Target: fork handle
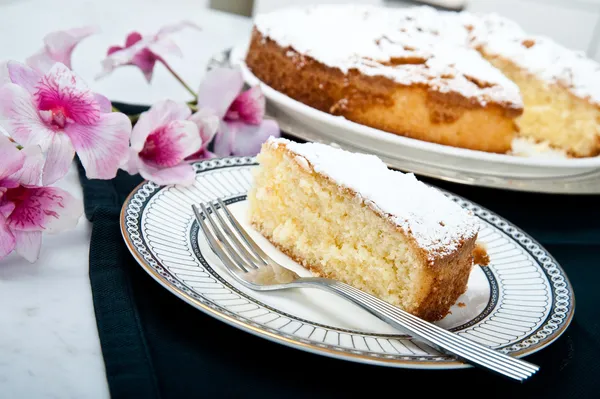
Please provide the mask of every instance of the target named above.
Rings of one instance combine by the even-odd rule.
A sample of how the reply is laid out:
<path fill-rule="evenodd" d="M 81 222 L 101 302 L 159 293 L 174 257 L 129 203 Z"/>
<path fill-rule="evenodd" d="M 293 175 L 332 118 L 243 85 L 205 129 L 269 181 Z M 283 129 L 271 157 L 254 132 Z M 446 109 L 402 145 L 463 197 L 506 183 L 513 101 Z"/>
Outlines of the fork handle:
<path fill-rule="evenodd" d="M 301 278 L 303 286 L 310 285 L 339 295 L 363 308 L 375 316 L 414 338 L 424 342 L 438 350 L 478 367 L 485 368 L 507 377 L 521 381 L 526 379 L 538 371 L 539 367 L 528 362 L 500 353 L 485 346 L 448 331 L 434 324 L 425 321 L 370 294 L 364 292 L 342 282 L 318 278 Z"/>

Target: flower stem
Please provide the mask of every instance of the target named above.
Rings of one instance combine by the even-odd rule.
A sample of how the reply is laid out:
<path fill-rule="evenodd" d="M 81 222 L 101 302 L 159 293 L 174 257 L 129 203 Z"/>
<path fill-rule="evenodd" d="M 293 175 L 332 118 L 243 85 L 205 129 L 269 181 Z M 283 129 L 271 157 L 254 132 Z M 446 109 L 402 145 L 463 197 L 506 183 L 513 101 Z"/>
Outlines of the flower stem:
<path fill-rule="evenodd" d="M 23 146 L 22 146 L 15 141 L 12 137 L 8 137 L 8 140 L 14 144 L 18 150 L 22 150 L 23 148 Z"/>
<path fill-rule="evenodd" d="M 196 100 L 197 100 L 197 96 L 196 94 L 186 82 L 182 79 L 180 75 L 175 72 L 166 62 L 162 61 L 163 64 L 167 69 L 184 87 L 194 98 Z"/>

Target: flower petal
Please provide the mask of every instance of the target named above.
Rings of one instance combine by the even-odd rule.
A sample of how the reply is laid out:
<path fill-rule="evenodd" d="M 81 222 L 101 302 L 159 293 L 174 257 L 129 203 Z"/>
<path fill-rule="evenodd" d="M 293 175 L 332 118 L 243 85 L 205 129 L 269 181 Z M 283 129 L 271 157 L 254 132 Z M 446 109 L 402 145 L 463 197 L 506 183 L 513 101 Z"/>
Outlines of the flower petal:
<path fill-rule="evenodd" d="M 127 156 L 123 159 L 121 163 L 120 168 L 121 169 L 132 175 L 139 173 L 139 166 L 142 162 L 140 159 L 137 151 L 130 147 Z"/>
<path fill-rule="evenodd" d="M 227 112 L 225 119 L 237 120 L 238 119 L 249 124 L 257 125 L 261 123 L 264 117 L 266 103 L 265 98 L 259 86 L 255 86 L 237 96 Z"/>
<path fill-rule="evenodd" d="M 200 159 L 209 159 L 216 158 L 217 156 L 216 154 L 207 150 L 203 150 L 200 154 L 200 155 L 202 158 Z"/>
<path fill-rule="evenodd" d="M 15 143 L 11 142 L 8 137 L 0 134 L 0 181 L 18 172 L 23 166 L 25 162 L 25 155 L 17 148 Z"/>
<path fill-rule="evenodd" d="M 158 168 L 148 164 L 143 163 L 140 168 L 140 175 L 146 179 L 154 182 L 159 185 L 164 185 L 177 184 L 186 186 L 192 184 L 195 180 L 195 172 L 192 165 L 186 163 L 168 168 Z"/>
<path fill-rule="evenodd" d="M 63 109 L 66 116 L 77 123 L 86 124 L 92 124 L 96 123 L 101 113 L 100 109 L 100 105 L 96 100 L 94 93 L 90 90 L 82 79 L 63 64 L 57 63 L 52 67 L 48 73 L 43 76 L 41 80 L 36 86 L 37 91 L 34 97 L 39 110 Z"/>
<path fill-rule="evenodd" d="M 214 139 L 214 152 L 217 156 L 222 157 L 229 156 L 233 153 L 234 147 L 234 143 L 236 136 L 237 131 L 235 128 L 235 122 L 222 122 Z"/>
<path fill-rule="evenodd" d="M 41 119 L 34 105 L 32 97 L 25 89 L 15 84 L 10 83 L 0 87 L 0 127 L 4 128 L 8 133 L 12 137 L 20 144 L 24 146 L 32 144 L 36 144 L 41 146 L 43 151 L 47 150 L 54 132 L 49 129 Z"/>
<path fill-rule="evenodd" d="M 136 32 L 134 31 L 127 36 L 125 44 L 125 48 L 131 47 L 132 46 L 141 40 L 142 40 L 142 35 L 138 32 Z"/>
<path fill-rule="evenodd" d="M 71 56 L 73 51 L 80 41 L 91 35 L 99 32 L 99 28 L 95 26 L 85 26 L 63 31 L 59 31 L 50 33 L 44 37 L 45 49 L 53 60 L 56 62 L 61 62 L 69 68 L 71 68 Z"/>
<path fill-rule="evenodd" d="M 42 185 L 47 186 L 54 183 L 64 176 L 68 171 L 74 157 L 75 151 L 69 137 L 65 134 L 61 132 L 57 132 L 52 139 L 52 141 L 48 150 L 42 176 Z"/>
<path fill-rule="evenodd" d="M 156 129 L 149 135 L 139 156 L 144 162 L 156 167 L 173 167 L 181 163 L 185 158 L 199 150 L 202 144 L 197 125 L 194 122 L 186 120 L 177 120 L 171 122 Z"/>
<path fill-rule="evenodd" d="M 149 44 L 148 49 L 150 51 L 163 61 L 170 55 L 174 55 L 182 58 L 183 54 L 179 46 L 172 40 L 170 38 L 164 37 L 154 42 Z"/>
<path fill-rule="evenodd" d="M 211 159 L 217 157 L 217 155 L 209 151 L 205 148 L 201 148 L 199 151 L 191 155 L 186 158 L 186 161 L 191 161 L 189 162 L 196 161 L 206 159 Z"/>
<path fill-rule="evenodd" d="M 164 100 L 156 103 L 147 111 L 142 113 L 131 134 L 131 147 L 138 151 L 141 151 L 148 135 L 161 126 L 177 120 L 185 120 L 190 116 L 191 112 L 186 103 L 179 103 L 172 100 Z"/>
<path fill-rule="evenodd" d="M 136 65 L 141 66 L 147 79 L 151 76 L 154 65 L 156 61 L 156 56 L 151 52 L 147 48 L 151 41 L 143 38 L 131 44 L 131 45 L 120 50 L 111 52 L 102 62 L 102 70 L 96 77 L 97 80 L 108 75 L 116 68 L 126 65 Z"/>
<path fill-rule="evenodd" d="M 115 46 L 109 48 L 107 56 L 102 63 L 102 71 L 95 79 L 101 78 L 109 74 L 118 67 L 126 65 L 136 65 L 141 69 L 149 83 L 151 79 L 156 61 L 163 60 L 166 55 L 173 54 L 181 56 L 181 51 L 177 45 L 171 40 L 167 36 L 186 27 L 194 27 L 200 29 L 194 24 L 188 21 L 184 21 L 179 23 L 166 26 L 161 29 L 156 35 L 144 36 L 137 32 L 133 32 L 127 36 L 125 47 L 123 48 Z"/>
<path fill-rule="evenodd" d="M 127 153 L 131 129 L 131 120 L 122 113 L 113 112 L 102 114 L 96 125 L 88 125 L 70 124 L 65 127 L 65 132 L 68 136 L 84 167 L 88 178 L 107 179 L 114 178 L 121 163 Z"/>
<path fill-rule="evenodd" d="M 130 63 L 138 67 L 143 73 L 147 81 L 150 82 L 152 77 L 155 64 L 159 57 L 147 48 L 142 49 L 133 56 Z"/>
<path fill-rule="evenodd" d="M 172 24 L 167 25 L 162 27 L 157 34 L 157 36 L 164 36 L 181 30 L 187 27 L 192 28 L 198 30 L 202 30 L 199 26 L 193 22 L 185 20 Z"/>
<path fill-rule="evenodd" d="M 6 202 L 2 203 L 0 200 L 0 216 L 2 216 L 6 218 L 8 218 L 14 209 L 16 205 L 12 202 Z M 1 194 L 4 194 L 4 192 L 0 191 L 0 195 Z M 1 195 L 0 196 L 1 199 Z"/>
<path fill-rule="evenodd" d="M 4 216 L 0 212 L 0 259 L 4 258 L 14 250 L 16 243 L 15 237 L 9 228 L 6 220 Z"/>
<path fill-rule="evenodd" d="M 238 156 L 255 156 L 260 150 L 261 146 L 270 136 L 279 137 L 280 133 L 278 124 L 272 120 L 265 120 L 258 126 L 245 124 L 242 122 L 226 122 L 227 128 L 221 139 L 218 135 L 215 141 L 215 152 L 220 155 L 227 151 L 231 154 Z"/>
<path fill-rule="evenodd" d="M 31 263 L 35 262 L 39 257 L 40 252 L 41 248 L 42 238 L 42 231 L 17 231 L 19 230 L 13 232 L 15 239 L 15 249 L 17 253 Z"/>
<path fill-rule="evenodd" d="M 7 65 L 10 81 L 15 84 L 22 87 L 26 90 L 31 94 L 35 94 L 37 90 L 36 86 L 41 79 L 43 75 L 30 67 L 24 64 L 19 63 L 14 61 L 9 61 Z"/>
<path fill-rule="evenodd" d="M 45 73 L 51 69 L 51 68 L 56 62 L 49 53 L 44 49 L 42 49 L 37 52 L 26 59 L 26 64 L 30 67 L 37 72 L 41 74 Z"/>
<path fill-rule="evenodd" d="M 114 69 L 120 66 L 128 64 L 126 63 L 118 63 L 112 56 L 119 53 L 122 51 L 116 51 L 111 53 L 105 58 L 101 62 L 102 70 L 93 78 L 96 80 L 102 79 L 112 73 Z"/>
<path fill-rule="evenodd" d="M 59 232 L 74 227 L 77 223 L 79 218 L 83 212 L 83 204 L 66 191 L 56 187 L 38 187 L 30 188 L 21 187 L 9 190 L 4 194 L 9 201 L 12 198 L 18 198 L 18 204 L 8 218 L 8 226 L 14 231 L 44 231 L 50 233 Z"/>
<path fill-rule="evenodd" d="M 220 123 L 220 118 L 215 114 L 213 110 L 205 108 L 200 109 L 189 117 L 188 120 L 193 121 L 198 126 L 201 139 L 202 139 L 202 146 L 206 147 L 213 138 L 217 131 Z"/>
<path fill-rule="evenodd" d="M 238 66 L 235 68 L 216 68 L 206 73 L 203 81 L 200 86 L 198 93 L 198 107 L 212 109 L 220 118 L 224 117 L 228 109 L 240 92 L 244 83 L 241 71 Z"/>
<path fill-rule="evenodd" d="M 120 51 L 124 49 L 124 47 L 118 46 L 110 46 L 108 50 L 107 51 L 107 56 L 109 56 L 118 51 Z"/>
<path fill-rule="evenodd" d="M 162 27 L 159 31 L 148 44 L 148 49 L 164 62 L 169 55 L 174 55 L 182 58 L 183 54 L 179 46 L 171 39 L 168 36 L 187 27 L 198 30 L 202 30 L 199 26 L 189 21 L 182 21 L 180 22 Z"/>
<path fill-rule="evenodd" d="M 147 46 L 149 41 L 141 39 L 137 41 L 132 41 L 129 46 L 119 49 L 113 48 L 109 49 L 110 52 L 102 62 L 102 70 L 96 77 L 97 80 L 108 75 L 115 69 L 121 66 L 127 65 L 131 65 L 133 57 L 140 51 Z M 137 38 L 137 36 L 132 36 L 133 34 L 127 37 L 133 37 Z"/>
<path fill-rule="evenodd" d="M 97 102 L 99 106 L 100 112 L 105 113 L 112 112 L 112 104 L 110 100 L 106 97 L 98 93 L 93 93 L 94 98 L 96 102 Z"/>
<path fill-rule="evenodd" d="M 42 172 L 44 165 L 44 157 L 40 146 L 34 145 L 24 147 L 20 152 L 25 156 L 25 161 L 22 168 L 10 177 L 12 179 L 18 182 L 22 185 L 29 186 L 35 186 L 40 185 L 41 181 Z"/>

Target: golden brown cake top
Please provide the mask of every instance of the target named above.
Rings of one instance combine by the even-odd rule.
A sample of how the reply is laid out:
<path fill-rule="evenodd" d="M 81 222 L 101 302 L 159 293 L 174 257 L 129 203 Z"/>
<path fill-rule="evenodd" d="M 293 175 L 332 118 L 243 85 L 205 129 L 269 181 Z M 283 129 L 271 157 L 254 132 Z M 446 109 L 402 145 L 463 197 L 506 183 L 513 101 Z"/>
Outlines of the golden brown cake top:
<path fill-rule="evenodd" d="M 577 96 L 596 104 L 600 104 L 600 63 L 588 58 L 583 51 L 577 51 L 566 48 L 548 37 L 531 35 L 524 31 L 517 23 L 496 14 L 477 16 L 462 12 L 463 21 L 471 27 L 469 39 L 474 47 L 481 47 L 487 55 L 499 56 L 512 62 L 529 73 L 546 82 L 559 85 L 567 89 Z"/>
<path fill-rule="evenodd" d="M 377 157 L 373 155 L 354 153 L 319 143 L 298 143 L 283 139 L 270 138 L 266 144 L 275 148 L 282 146 L 292 153 L 296 155 L 296 161 L 302 166 L 326 177 L 341 187 L 351 190 L 360 201 L 393 223 L 406 234 L 414 239 L 418 246 L 425 250 L 429 260 L 448 254 L 454 253 L 464 241 L 473 238 L 479 230 L 479 223 L 477 218 L 448 198 L 440 191 L 417 180 L 414 175 L 391 170 Z"/>
<path fill-rule="evenodd" d="M 284 48 L 290 47 L 300 54 L 307 55 L 327 66 L 338 69 L 345 73 L 353 69 L 370 76 L 384 76 L 400 84 L 410 85 L 421 84 L 443 93 L 454 92 L 482 104 L 497 103 L 509 108 L 521 109 L 523 105 L 518 87 L 468 45 L 468 29 L 464 27 L 460 14 L 439 12 L 429 7 L 419 7 L 400 9 L 358 5 L 320 5 L 300 8 L 289 8 L 259 15 L 255 19 L 255 27 L 263 37 L 271 39 Z"/>

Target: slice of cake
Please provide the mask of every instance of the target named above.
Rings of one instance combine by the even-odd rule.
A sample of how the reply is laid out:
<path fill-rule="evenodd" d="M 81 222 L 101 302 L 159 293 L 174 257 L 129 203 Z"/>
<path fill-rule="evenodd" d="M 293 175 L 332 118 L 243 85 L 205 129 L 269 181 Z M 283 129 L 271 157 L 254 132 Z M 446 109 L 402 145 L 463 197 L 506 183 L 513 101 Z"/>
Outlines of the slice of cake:
<path fill-rule="evenodd" d="M 485 151 L 503 153 L 509 151 L 516 131 L 515 118 L 521 115 L 523 106 L 518 87 L 468 45 L 468 32 L 456 14 L 440 13 L 429 7 L 402 9 L 349 5 L 320 5 L 279 10 L 256 17 L 250 45 L 245 62 L 254 75 L 271 87 L 303 103 L 322 111 L 341 116 L 358 123 L 396 134 L 440 144 Z"/>
<path fill-rule="evenodd" d="M 478 220 L 439 191 L 420 182 L 412 175 L 390 170 L 375 156 L 349 152 L 319 143 L 298 144 L 284 139 L 271 138 L 263 146 L 258 158 L 260 165 L 255 171 L 253 187 L 248 195 L 250 220 L 254 227 L 282 251 L 317 275 L 343 281 L 429 321 L 442 319 L 460 295 L 465 292 L 474 260 L 486 259 L 485 251 L 476 246 Z"/>
<path fill-rule="evenodd" d="M 568 155 L 576 157 L 586 157 L 600 154 L 600 63 L 586 57 L 584 53 L 571 50 L 560 45 L 549 38 L 529 35 L 515 23 L 492 13 L 475 20 L 470 34 L 472 43 L 488 60 L 519 86 L 525 106 L 523 114 L 517 121 L 521 135 L 539 142 L 548 142 L 552 147 L 566 151 Z"/>

